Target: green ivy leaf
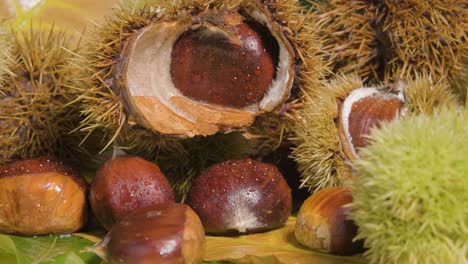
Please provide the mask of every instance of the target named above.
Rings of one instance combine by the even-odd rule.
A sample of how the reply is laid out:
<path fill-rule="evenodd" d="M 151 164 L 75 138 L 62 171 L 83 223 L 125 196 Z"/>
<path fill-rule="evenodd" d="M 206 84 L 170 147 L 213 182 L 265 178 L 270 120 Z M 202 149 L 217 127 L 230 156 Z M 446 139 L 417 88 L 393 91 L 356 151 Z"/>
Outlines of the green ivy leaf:
<path fill-rule="evenodd" d="M 100 264 L 104 262 L 99 257 L 92 253 L 83 251 L 85 248 L 93 246 L 93 242 L 77 236 L 72 235 L 60 236 L 49 236 L 29 238 L 4 235 L 0 235 L 0 263 L 11 264 L 84 264 Z"/>

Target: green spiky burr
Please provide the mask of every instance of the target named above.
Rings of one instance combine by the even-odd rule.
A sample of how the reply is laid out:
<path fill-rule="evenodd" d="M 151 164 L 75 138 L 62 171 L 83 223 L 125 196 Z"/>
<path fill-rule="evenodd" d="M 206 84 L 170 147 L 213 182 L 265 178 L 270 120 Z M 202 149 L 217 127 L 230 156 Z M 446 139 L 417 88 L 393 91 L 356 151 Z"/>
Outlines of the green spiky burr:
<path fill-rule="evenodd" d="M 361 160 L 354 162 L 357 176 L 356 182 L 352 184 L 353 200 L 350 216 L 359 227 L 357 239 L 364 239 L 367 250 L 365 255 L 371 263 L 466 263 L 468 254 L 467 248 L 468 238 L 467 222 L 468 218 L 468 194 L 465 189 L 468 184 L 468 164 L 466 160 L 468 149 L 466 142 L 468 135 L 468 113 L 455 108 L 441 109 L 432 115 L 413 116 L 385 125 L 380 129 L 372 130 L 370 144 L 361 153 Z"/>

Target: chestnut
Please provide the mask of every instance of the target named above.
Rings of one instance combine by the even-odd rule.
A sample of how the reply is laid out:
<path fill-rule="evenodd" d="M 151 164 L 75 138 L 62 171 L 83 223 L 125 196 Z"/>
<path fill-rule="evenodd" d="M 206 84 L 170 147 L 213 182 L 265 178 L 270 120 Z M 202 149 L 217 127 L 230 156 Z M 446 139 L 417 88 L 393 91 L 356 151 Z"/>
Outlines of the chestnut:
<path fill-rule="evenodd" d="M 188 195 L 188 203 L 200 217 L 206 232 L 212 234 L 226 234 L 249 233 L 266 231 L 282 227 L 289 217 L 292 209 L 292 199 L 291 190 L 276 166 L 249 159 L 242 160 L 232 160 L 219 163 L 208 168 L 196 178 Z"/>
<path fill-rule="evenodd" d="M 301 207 L 298 214 L 295 229 L 295 236 L 298 242 L 310 248 L 338 255 L 351 255 L 363 252 L 363 241 L 352 241 L 357 234 L 357 227 L 352 220 L 347 219 L 349 208 L 345 206 L 352 202 L 352 196 L 350 191 L 344 187 L 331 187 L 317 192 L 306 200 Z"/>
<path fill-rule="evenodd" d="M 85 181 L 61 162 L 47 157 L 38 158 L 19 161 L 0 167 L 0 233 L 28 236 L 52 234 L 64 234 L 77 231 L 84 225 L 86 218 L 86 197 L 87 187 Z"/>
<path fill-rule="evenodd" d="M 198 263 L 202 261 L 206 245 L 205 235 L 200 219 L 190 207 L 184 204 L 171 203 L 173 204 L 162 204 L 138 209 L 124 217 L 117 223 L 113 226 L 99 247 L 104 248 L 105 256 L 109 264 L 118 263 L 138 264 L 149 263 L 167 264 L 178 263 Z"/>
<path fill-rule="evenodd" d="M 174 196 L 170 184 L 165 176 L 157 165 L 140 157 L 134 156 L 120 156 L 108 160 L 98 171 L 91 185 L 90 198 L 92 209 L 96 217 L 103 227 L 109 230 L 115 222 L 132 211 L 139 208 L 146 207 L 157 204 L 170 203 L 174 203 Z"/>

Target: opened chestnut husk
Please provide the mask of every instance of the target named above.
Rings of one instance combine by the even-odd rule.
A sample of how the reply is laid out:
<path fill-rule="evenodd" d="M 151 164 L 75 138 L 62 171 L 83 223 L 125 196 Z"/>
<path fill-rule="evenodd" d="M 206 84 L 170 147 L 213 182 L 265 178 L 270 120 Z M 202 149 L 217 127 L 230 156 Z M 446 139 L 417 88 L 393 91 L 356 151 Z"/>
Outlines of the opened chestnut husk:
<path fill-rule="evenodd" d="M 306 97 L 298 119 L 293 126 L 294 136 L 292 140 L 296 145 L 291 155 L 298 162 L 298 170 L 302 173 L 302 187 L 308 187 L 310 191 L 336 186 L 345 186 L 357 179 L 350 165 L 350 161 L 359 159 L 360 150 L 367 146 L 371 130 L 380 128 L 383 124 L 406 118 L 413 115 L 432 115 L 438 109 L 448 107 L 456 107 L 457 103 L 446 82 L 433 80 L 430 76 L 422 75 L 412 80 L 404 80 L 394 83 L 384 83 L 373 86 L 367 86 L 363 80 L 354 75 L 339 75 L 311 90 L 311 97 Z"/>

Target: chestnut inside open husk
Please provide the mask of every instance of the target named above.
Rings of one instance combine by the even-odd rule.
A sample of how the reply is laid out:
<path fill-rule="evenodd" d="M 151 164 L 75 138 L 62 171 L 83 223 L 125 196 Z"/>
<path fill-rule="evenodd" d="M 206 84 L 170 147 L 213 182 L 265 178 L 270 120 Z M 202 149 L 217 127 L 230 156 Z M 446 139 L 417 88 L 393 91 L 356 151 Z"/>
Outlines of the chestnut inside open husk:
<path fill-rule="evenodd" d="M 283 31 L 283 26 L 273 20 L 269 11 L 259 2 L 237 4 L 243 7 L 218 9 L 207 5 L 205 10 L 190 10 L 190 18 L 173 16 L 157 21 L 153 20 L 144 27 L 132 30 L 115 63 L 115 80 L 126 109 L 134 122 L 156 133 L 181 137 L 207 136 L 222 132 L 245 129 L 252 126 L 257 116 L 279 110 L 290 97 L 294 78 L 294 55 L 293 47 Z M 181 14 L 193 8 L 181 5 Z"/>
<path fill-rule="evenodd" d="M 290 215 L 292 208 L 292 201 L 291 190 L 281 174 L 274 165 L 248 159 L 227 161 L 213 165 L 196 178 L 188 197 L 188 203 L 200 217 L 207 233 L 214 234 L 231 234 L 260 232 L 282 227 Z"/>
<path fill-rule="evenodd" d="M 86 199 L 87 187 L 85 181 L 63 163 L 48 157 L 31 159 L 15 162 L 0 168 L 0 233 L 28 236 L 52 234 L 64 234 L 77 231 L 83 226 L 86 220 Z"/>
<path fill-rule="evenodd" d="M 183 263 L 191 264 L 201 262 L 204 254 L 206 244 L 204 230 L 199 218 L 190 207 L 184 204 L 170 203 L 172 204 L 158 205 L 136 210 L 123 218 L 116 224 L 112 228 L 103 241 L 98 247 L 104 247 L 107 260 L 110 264 L 117 263 L 139 264 L 154 263 L 162 264 Z"/>
<path fill-rule="evenodd" d="M 92 182 L 90 196 L 91 206 L 96 217 L 103 226 L 109 230 L 115 222 L 132 211 L 136 209 L 153 205 L 158 204 L 170 203 L 174 202 L 174 196 L 170 185 L 168 181 L 157 165 L 142 158 L 134 156 L 123 156 L 110 159 L 100 168 Z"/>
<path fill-rule="evenodd" d="M 343 151 L 347 159 L 352 160 L 359 158 L 359 149 L 366 146 L 369 133 L 372 128 L 376 127 L 380 127 L 383 122 L 389 122 L 398 117 L 404 108 L 405 101 L 401 92 L 395 93 L 390 93 L 390 91 L 382 91 L 375 88 L 358 88 L 351 92 L 341 105 L 338 127 L 339 135 Z"/>

